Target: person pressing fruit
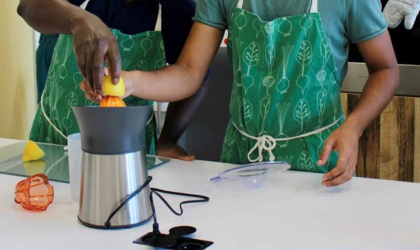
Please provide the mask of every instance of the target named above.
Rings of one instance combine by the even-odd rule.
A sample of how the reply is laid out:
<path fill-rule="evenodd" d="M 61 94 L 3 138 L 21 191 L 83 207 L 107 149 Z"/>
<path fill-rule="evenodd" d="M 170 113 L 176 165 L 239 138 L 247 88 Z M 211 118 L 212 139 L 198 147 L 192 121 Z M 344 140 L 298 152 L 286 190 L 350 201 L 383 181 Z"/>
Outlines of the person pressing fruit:
<path fill-rule="evenodd" d="M 104 78 L 104 69 L 109 68 L 109 79 L 114 85 L 119 82 L 121 69 L 128 71 L 135 70 L 152 71 L 164 67 L 169 63 L 175 63 L 180 53 L 192 25 L 192 18 L 195 12 L 195 2 L 191 0 L 74 0 L 21 0 L 17 11 L 31 27 L 44 34 L 62 34 L 58 38 L 48 75 L 46 84 L 29 138 L 34 141 L 61 144 L 66 144 L 66 136 L 75 133 L 79 133 L 79 129 L 71 106 L 97 105 L 97 102 L 86 100 L 78 84 L 86 79 L 95 94 L 102 96 L 102 85 Z M 166 121 L 157 145 L 156 119 L 152 116 L 147 127 L 147 153 L 176 158 L 184 160 L 193 160 L 194 156 L 187 154 L 176 142 L 186 129 L 201 103 L 206 88 L 204 83 L 202 89 L 193 97 L 169 105 Z M 126 106 L 139 105 L 153 105 L 152 101 L 129 96 L 124 99 Z"/>
<path fill-rule="evenodd" d="M 181 55 L 176 64 L 154 71 L 133 70 L 121 73 L 125 83 L 127 93 L 142 98 L 160 101 L 176 101 L 194 94 L 200 87 L 205 74 L 219 47 L 226 29 L 229 31 L 228 50 L 233 69 L 234 80 L 230 108 L 230 117 L 221 158 L 223 162 L 239 164 L 268 161 L 285 161 L 290 163 L 293 170 L 324 173 L 322 184 L 327 187 L 343 184 L 353 177 L 358 158 L 359 139 L 365 129 L 386 107 L 394 95 L 398 86 L 398 67 L 379 0 L 351 0 L 347 1 L 329 0 L 278 0 L 274 1 L 254 0 L 197 0 L 197 9 L 193 27 Z M 340 96 L 340 89 L 348 67 L 347 61 L 350 43 L 355 43 L 366 62 L 370 75 L 359 102 L 353 112 L 345 119 Z M 83 83 L 82 87 L 92 100 L 98 97 L 88 93 L 92 90 L 89 85 Z"/>

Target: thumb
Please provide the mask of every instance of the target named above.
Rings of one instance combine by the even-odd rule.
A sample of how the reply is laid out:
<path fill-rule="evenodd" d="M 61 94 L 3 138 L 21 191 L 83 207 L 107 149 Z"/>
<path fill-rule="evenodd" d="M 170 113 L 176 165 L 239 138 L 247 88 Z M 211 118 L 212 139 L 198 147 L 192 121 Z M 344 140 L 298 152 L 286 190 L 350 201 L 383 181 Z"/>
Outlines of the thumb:
<path fill-rule="evenodd" d="M 413 27 L 417 17 L 418 13 L 418 10 L 417 13 L 413 13 L 406 16 L 405 19 L 405 27 L 407 30 L 411 30 Z"/>

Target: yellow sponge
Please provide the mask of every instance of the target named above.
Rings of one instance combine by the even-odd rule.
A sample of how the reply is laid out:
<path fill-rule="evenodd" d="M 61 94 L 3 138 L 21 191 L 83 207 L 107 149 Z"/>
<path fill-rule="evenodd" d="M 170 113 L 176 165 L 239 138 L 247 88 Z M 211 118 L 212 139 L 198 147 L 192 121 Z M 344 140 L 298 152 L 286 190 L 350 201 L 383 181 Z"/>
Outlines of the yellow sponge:
<path fill-rule="evenodd" d="M 29 141 L 25 148 L 24 153 L 22 159 L 25 162 L 31 161 L 35 161 L 41 159 L 45 154 L 38 146 L 35 142 L 31 141 Z"/>

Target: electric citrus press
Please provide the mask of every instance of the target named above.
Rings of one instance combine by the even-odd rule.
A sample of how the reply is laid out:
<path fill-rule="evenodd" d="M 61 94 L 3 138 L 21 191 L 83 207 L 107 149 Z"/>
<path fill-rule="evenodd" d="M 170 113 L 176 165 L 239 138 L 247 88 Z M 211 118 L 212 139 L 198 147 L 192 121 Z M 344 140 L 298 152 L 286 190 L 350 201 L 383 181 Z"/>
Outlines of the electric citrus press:
<path fill-rule="evenodd" d="M 146 125 L 151 113 L 151 107 L 141 107 L 110 108 L 88 107 L 73 107 L 74 112 L 81 132 L 81 143 L 83 152 L 81 188 L 78 219 L 86 226 L 97 228 L 127 228 L 137 226 L 149 220 L 152 215 L 149 197 L 150 191 L 148 184 L 148 174 L 146 162 Z"/>

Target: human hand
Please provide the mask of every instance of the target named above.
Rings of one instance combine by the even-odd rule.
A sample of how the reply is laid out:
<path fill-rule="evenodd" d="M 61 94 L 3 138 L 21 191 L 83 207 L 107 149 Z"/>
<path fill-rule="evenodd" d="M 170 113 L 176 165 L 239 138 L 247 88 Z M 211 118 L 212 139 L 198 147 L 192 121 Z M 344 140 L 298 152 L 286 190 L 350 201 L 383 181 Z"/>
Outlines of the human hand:
<path fill-rule="evenodd" d="M 319 160 L 317 163 L 320 166 L 325 165 L 330 157 L 331 151 L 339 151 L 339 159 L 336 167 L 330 172 L 324 175 L 323 178 L 322 185 L 328 187 L 337 186 L 351 180 L 355 172 L 358 159 L 359 141 L 361 134 L 358 129 L 357 129 L 345 123 L 336 130 L 329 136 L 325 142 L 324 147 Z"/>
<path fill-rule="evenodd" d="M 390 28 L 396 28 L 401 22 L 405 17 L 405 28 L 408 30 L 412 29 L 420 10 L 420 0 L 390 0 L 385 7 L 384 12 L 385 17 L 388 22 Z"/>
<path fill-rule="evenodd" d="M 80 87 L 85 94 L 85 98 L 90 100 L 93 101 L 100 102 L 102 99 L 102 94 L 96 94 L 94 90 L 91 87 L 87 80 L 85 80 L 81 82 Z M 125 71 L 120 71 L 121 78 L 123 79 L 125 87 L 125 92 L 124 96 L 120 97 L 123 99 L 131 95 L 133 91 L 133 78 L 132 76 L 133 72 Z M 106 67 L 103 73 L 104 75 L 108 75 L 108 71 Z"/>
<path fill-rule="evenodd" d="M 107 61 L 114 84 L 117 84 L 120 76 L 121 65 L 121 61 L 118 44 L 115 37 L 107 26 L 96 16 L 86 12 L 87 14 L 76 19 L 72 24 L 72 29 L 74 48 L 77 59 L 78 66 L 81 73 L 85 78 L 90 86 L 94 95 L 102 95 L 102 84 L 104 73 L 104 62 Z"/>
<path fill-rule="evenodd" d="M 176 144 L 168 142 L 158 142 L 156 146 L 156 152 L 158 156 L 166 157 L 169 158 L 173 158 L 185 161 L 192 161 L 196 158 L 195 157 L 194 155 L 190 155 L 180 146 Z"/>

